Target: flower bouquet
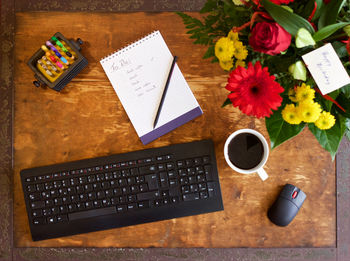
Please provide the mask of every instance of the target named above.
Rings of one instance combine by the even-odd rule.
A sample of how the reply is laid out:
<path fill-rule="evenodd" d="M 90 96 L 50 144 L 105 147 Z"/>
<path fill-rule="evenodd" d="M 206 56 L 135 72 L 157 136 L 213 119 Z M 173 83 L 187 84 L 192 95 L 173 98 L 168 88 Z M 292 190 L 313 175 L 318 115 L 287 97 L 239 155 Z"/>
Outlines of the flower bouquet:
<path fill-rule="evenodd" d="M 231 104 L 240 109 L 243 113 L 260 118 L 264 117 L 266 126 L 271 142 L 272 149 L 298 134 L 307 126 L 322 146 L 334 158 L 344 134 L 350 139 L 350 84 L 345 84 L 326 94 L 320 90 L 315 77 L 311 75 L 303 59 L 304 55 L 328 44 L 334 49 L 336 56 L 345 72 L 345 82 L 349 82 L 350 62 L 350 0 L 308 0 L 302 1 L 282 0 L 207 0 L 200 13 L 204 15 L 201 20 L 184 13 L 179 13 L 195 44 L 207 45 L 208 48 L 203 58 L 212 58 L 212 62 L 218 62 L 222 69 L 228 72 L 229 76 L 226 86 L 228 96 L 223 106 Z"/>

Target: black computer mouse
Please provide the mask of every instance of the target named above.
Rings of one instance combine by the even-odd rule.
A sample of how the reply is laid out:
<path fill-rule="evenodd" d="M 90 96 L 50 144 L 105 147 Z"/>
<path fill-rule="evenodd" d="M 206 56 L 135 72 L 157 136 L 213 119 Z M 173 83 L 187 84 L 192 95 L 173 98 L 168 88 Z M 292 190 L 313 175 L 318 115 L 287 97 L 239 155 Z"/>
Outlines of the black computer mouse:
<path fill-rule="evenodd" d="M 306 198 L 306 194 L 295 186 L 290 184 L 286 184 L 276 200 L 268 211 L 268 216 L 271 221 L 275 224 L 279 226 L 287 226 L 294 218 L 298 212 Z"/>

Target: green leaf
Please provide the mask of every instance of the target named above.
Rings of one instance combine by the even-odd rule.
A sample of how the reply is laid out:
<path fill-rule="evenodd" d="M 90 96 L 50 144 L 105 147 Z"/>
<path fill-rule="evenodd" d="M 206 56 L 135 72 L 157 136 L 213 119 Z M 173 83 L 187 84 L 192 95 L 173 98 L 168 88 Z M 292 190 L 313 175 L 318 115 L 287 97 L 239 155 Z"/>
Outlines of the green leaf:
<path fill-rule="evenodd" d="M 346 97 L 346 96 L 342 91 L 338 96 L 336 100 L 341 107 L 345 110 L 345 112 L 336 105 L 334 105 L 334 109 L 335 107 L 337 111 L 338 112 L 344 116 L 348 118 L 350 118 L 350 99 Z"/>
<path fill-rule="evenodd" d="M 265 8 L 274 20 L 287 31 L 292 35 L 295 36 L 300 28 L 304 28 L 310 32 L 311 34 L 315 33 L 314 29 L 310 23 L 305 19 L 298 15 L 290 12 L 278 5 L 274 4 L 268 0 L 262 0 L 261 2 Z"/>
<path fill-rule="evenodd" d="M 345 96 L 346 98 L 350 99 L 350 84 L 343 86 L 340 90 Z"/>
<path fill-rule="evenodd" d="M 345 4 L 346 0 L 333 0 L 328 3 L 329 4 L 324 5 L 324 7 L 320 16 L 318 23 L 318 29 L 320 30 L 325 27 L 325 26 L 330 25 L 335 23 L 338 15 L 340 11 L 344 4 Z"/>
<path fill-rule="evenodd" d="M 204 5 L 202 9 L 201 8 L 200 13 L 207 13 L 213 11 L 217 9 L 217 1 L 209 0 L 204 4 Z"/>
<path fill-rule="evenodd" d="M 324 9 L 325 5 L 323 2 L 323 0 L 317 0 L 315 1 L 317 5 L 317 6 L 314 16 L 312 19 L 312 21 L 314 21 L 319 18 L 322 13 L 323 9 Z"/>
<path fill-rule="evenodd" d="M 340 143 L 344 135 L 346 127 L 345 124 L 345 118 L 339 115 L 337 115 L 335 125 L 331 128 L 327 130 L 321 130 L 318 128 L 312 123 L 308 124 L 308 126 L 310 130 L 314 135 L 322 147 L 327 150 L 330 154 L 332 158 L 333 161 L 334 159 L 336 154 Z"/>
<path fill-rule="evenodd" d="M 311 45 L 313 46 L 316 44 L 315 41 L 309 31 L 308 31 L 304 28 L 300 28 L 297 33 L 296 37 L 295 42 L 297 48 L 301 48 L 306 47 Z"/>
<path fill-rule="evenodd" d="M 209 46 L 206 52 L 202 58 L 205 59 L 215 56 L 215 47 L 216 46 L 213 45 Z"/>
<path fill-rule="evenodd" d="M 334 41 L 333 43 L 332 41 L 332 45 L 336 52 L 339 58 L 343 58 L 348 56 L 348 53 L 346 48 L 346 44 L 344 43 L 342 43 L 338 41 Z"/>
<path fill-rule="evenodd" d="M 313 35 L 313 39 L 317 42 L 322 40 L 333 34 L 333 33 L 342 28 L 345 26 L 350 24 L 350 22 L 339 22 L 341 23 L 337 23 L 329 25 L 325 27 L 324 27 L 318 31 Z"/>
<path fill-rule="evenodd" d="M 230 104 L 232 104 L 231 100 L 228 98 L 224 101 L 224 102 L 221 107 L 223 108 L 224 107 Z"/>
<path fill-rule="evenodd" d="M 281 106 L 278 110 L 273 113 L 268 119 L 266 116 L 265 121 L 266 127 L 269 134 L 270 139 L 271 143 L 271 149 L 275 148 L 284 142 L 299 134 L 304 128 L 306 126 L 303 123 L 298 125 L 292 125 L 284 121 L 282 117 L 281 111 L 282 111 Z"/>

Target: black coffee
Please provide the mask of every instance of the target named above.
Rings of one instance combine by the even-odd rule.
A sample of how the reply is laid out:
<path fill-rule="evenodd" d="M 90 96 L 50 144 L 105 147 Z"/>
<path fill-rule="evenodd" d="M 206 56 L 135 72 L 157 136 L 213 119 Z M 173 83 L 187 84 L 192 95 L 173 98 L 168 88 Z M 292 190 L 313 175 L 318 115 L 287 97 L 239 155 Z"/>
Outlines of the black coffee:
<path fill-rule="evenodd" d="M 251 169 L 257 166 L 261 161 L 263 157 L 264 151 L 263 145 L 259 138 L 252 134 L 248 133 L 241 133 L 234 137 L 231 141 L 228 146 L 228 154 L 229 158 L 233 165 L 240 169 L 247 170 Z"/>

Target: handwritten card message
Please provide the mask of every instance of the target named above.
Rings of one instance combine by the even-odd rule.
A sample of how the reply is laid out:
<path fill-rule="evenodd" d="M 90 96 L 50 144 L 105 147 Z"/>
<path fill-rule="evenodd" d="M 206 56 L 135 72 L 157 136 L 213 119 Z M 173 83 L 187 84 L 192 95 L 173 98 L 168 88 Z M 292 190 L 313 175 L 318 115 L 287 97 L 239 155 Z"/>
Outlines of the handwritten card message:
<path fill-rule="evenodd" d="M 329 43 L 313 51 L 302 56 L 305 63 L 312 76 L 321 92 L 324 95 L 340 88 L 350 83 L 350 78 L 342 64 L 334 49 L 330 43 Z"/>

